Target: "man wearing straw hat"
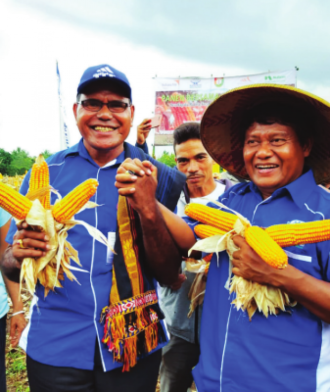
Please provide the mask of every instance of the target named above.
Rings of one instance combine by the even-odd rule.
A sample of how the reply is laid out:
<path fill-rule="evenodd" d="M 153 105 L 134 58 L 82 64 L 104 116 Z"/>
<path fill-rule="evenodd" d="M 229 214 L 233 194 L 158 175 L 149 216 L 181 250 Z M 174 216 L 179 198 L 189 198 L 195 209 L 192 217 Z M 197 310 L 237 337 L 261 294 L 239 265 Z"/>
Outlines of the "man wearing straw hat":
<path fill-rule="evenodd" d="M 318 391 L 325 392 L 330 390 L 330 241 L 288 247 L 284 249 L 288 256 L 289 265 L 283 270 L 273 268 L 264 262 L 240 235 L 232 238 L 238 250 L 232 254 L 233 275 L 258 283 L 272 290 L 280 289 L 285 294 L 286 302 L 284 307 L 276 309 L 276 315 L 265 315 L 257 309 L 251 319 L 233 304 L 236 294 L 229 294 L 227 287 L 229 259 L 226 252 L 220 252 L 218 261 L 215 255 L 211 262 L 206 290 L 201 333 L 201 353 L 199 362 L 193 372 L 198 391 L 255 391 L 265 392 Z M 315 96 L 295 88 L 276 85 L 255 85 L 233 90 L 219 97 L 206 111 L 201 124 L 201 139 L 207 151 L 214 160 L 230 172 L 252 181 L 245 184 L 238 184 L 219 198 L 219 203 L 248 219 L 250 224 L 265 228 L 277 224 L 298 223 L 330 219 L 330 193 L 316 184 L 328 182 L 330 175 L 330 104 Z M 186 249 L 193 244 L 188 228 L 181 224 L 174 216 L 164 211 L 165 220 L 177 246 Z M 134 194 L 139 186 L 140 178 L 133 185 L 120 181 L 117 185 L 121 194 L 127 195 L 133 205 L 141 203 Z M 117 181 L 121 180 L 121 172 L 125 167 L 125 162 L 117 175 Z M 196 223 L 189 220 L 191 228 Z"/>

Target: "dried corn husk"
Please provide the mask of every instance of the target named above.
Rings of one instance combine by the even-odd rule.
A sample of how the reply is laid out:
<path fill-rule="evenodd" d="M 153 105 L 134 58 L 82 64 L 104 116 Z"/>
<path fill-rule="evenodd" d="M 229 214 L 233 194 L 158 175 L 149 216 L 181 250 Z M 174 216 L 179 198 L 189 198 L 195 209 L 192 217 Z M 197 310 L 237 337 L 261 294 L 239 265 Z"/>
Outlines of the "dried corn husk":
<path fill-rule="evenodd" d="M 211 202 L 236 214 L 238 218 L 233 230 L 222 236 L 216 235 L 199 241 L 190 249 L 189 254 L 194 250 L 209 253 L 216 252 L 217 254 L 222 251 L 226 250 L 229 256 L 229 276 L 225 287 L 232 293 L 236 293 L 236 297 L 232 302 L 238 310 L 247 311 L 250 321 L 257 310 L 263 313 L 267 318 L 269 314 L 277 315 L 279 310 L 286 311 L 286 306 L 295 306 L 297 302 L 292 302 L 287 294 L 282 292 L 280 289 L 266 285 L 261 285 L 257 283 L 245 280 L 243 277 L 232 276 L 232 254 L 238 250 L 233 241 L 233 236 L 238 234 L 245 238 L 245 231 L 247 227 L 251 226 L 250 222 L 240 214 L 230 209 L 221 203 L 213 201 Z M 200 273 L 205 267 L 201 261 L 198 266 L 188 261 L 186 264 L 188 272 L 200 268 Z"/>
<path fill-rule="evenodd" d="M 35 198 L 36 195 L 31 195 L 34 199 L 33 204 L 25 220 L 28 225 L 34 230 L 44 232 L 50 237 L 49 244 L 51 248 L 45 255 L 37 259 L 31 258 L 24 258 L 21 268 L 20 282 L 25 281 L 28 291 L 33 295 L 38 279 L 45 288 L 45 298 L 50 290 L 54 291 L 55 287 L 62 287 L 60 280 L 64 280 L 64 273 L 68 279 L 78 281 L 70 269 L 70 258 L 81 267 L 81 265 L 78 257 L 78 253 L 66 239 L 68 234 L 68 230 L 78 224 L 83 225 L 87 230 L 91 236 L 108 247 L 108 242 L 105 236 L 98 230 L 85 222 L 71 219 L 62 224 L 54 220 L 51 210 L 46 210 L 41 204 L 38 198 Z M 95 203 L 87 202 L 79 212 L 86 208 L 93 208 L 97 206 Z M 21 224 L 24 221 L 15 219 L 17 224 Z"/>
<path fill-rule="evenodd" d="M 191 301 L 189 309 L 188 317 L 190 318 L 195 310 L 197 306 L 202 304 L 204 300 L 205 291 L 206 283 L 206 279 L 209 267 L 209 262 L 202 259 L 200 260 L 196 260 L 192 258 L 185 259 L 186 265 L 185 271 L 194 272 L 196 276 L 189 290 L 188 297 Z"/>

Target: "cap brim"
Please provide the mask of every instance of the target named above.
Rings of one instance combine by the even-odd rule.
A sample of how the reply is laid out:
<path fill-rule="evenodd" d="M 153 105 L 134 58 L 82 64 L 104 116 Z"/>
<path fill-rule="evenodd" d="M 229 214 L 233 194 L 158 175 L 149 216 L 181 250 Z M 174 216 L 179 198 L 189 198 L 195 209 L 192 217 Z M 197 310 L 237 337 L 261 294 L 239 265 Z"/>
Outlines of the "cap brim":
<path fill-rule="evenodd" d="M 263 84 L 245 86 L 231 90 L 222 95 L 209 106 L 205 112 L 201 124 L 201 139 L 210 156 L 222 167 L 235 175 L 249 180 L 243 158 L 243 147 L 239 129 L 244 113 L 258 104 L 269 101 L 278 101 L 285 104 L 298 105 L 312 110 L 315 118 L 315 129 L 311 129 L 311 137 L 315 140 L 311 153 L 306 162 L 313 170 L 315 178 L 318 183 L 324 183 L 330 180 L 330 103 L 314 95 L 294 87 L 281 85 Z"/>

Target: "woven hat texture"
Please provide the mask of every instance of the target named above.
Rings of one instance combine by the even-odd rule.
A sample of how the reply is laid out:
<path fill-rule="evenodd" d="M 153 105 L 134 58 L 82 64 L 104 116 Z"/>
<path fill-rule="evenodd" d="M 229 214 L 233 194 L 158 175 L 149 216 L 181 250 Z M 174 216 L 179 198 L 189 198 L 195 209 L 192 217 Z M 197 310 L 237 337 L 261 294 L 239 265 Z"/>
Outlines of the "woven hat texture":
<path fill-rule="evenodd" d="M 312 168 L 317 183 L 327 183 L 330 179 L 330 103 L 312 94 L 297 88 L 283 85 L 260 84 L 246 86 L 234 89 L 223 94 L 208 107 L 204 114 L 201 124 L 201 139 L 207 151 L 216 163 L 233 174 L 244 179 L 249 179 L 245 167 L 243 157 L 243 145 L 241 140 L 239 127 L 245 114 L 256 105 L 266 102 L 278 102 L 297 107 L 303 112 L 310 111 L 315 119 L 315 127 L 309 131 L 314 142 L 310 156 L 306 159 L 306 164 Z"/>

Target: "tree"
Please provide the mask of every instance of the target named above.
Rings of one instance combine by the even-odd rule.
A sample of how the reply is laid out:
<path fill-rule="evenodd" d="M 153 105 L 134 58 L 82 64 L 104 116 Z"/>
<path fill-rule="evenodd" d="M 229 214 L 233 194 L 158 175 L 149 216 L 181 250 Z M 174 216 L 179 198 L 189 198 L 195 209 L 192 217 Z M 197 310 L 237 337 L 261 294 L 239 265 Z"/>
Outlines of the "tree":
<path fill-rule="evenodd" d="M 161 162 L 170 167 L 174 167 L 176 164 L 175 160 L 175 156 L 172 152 L 172 154 L 170 154 L 166 151 L 164 151 L 162 156 L 161 157 L 157 159 L 160 163 Z"/>
<path fill-rule="evenodd" d="M 46 159 L 50 157 L 50 156 L 54 154 L 48 150 L 43 150 L 45 151 L 41 152 L 41 156 L 42 154 L 45 160 Z"/>
<path fill-rule="evenodd" d="M 12 161 L 12 157 L 10 153 L 6 152 L 4 149 L 0 149 L 0 173 L 4 175 L 9 175 L 9 171 L 10 171 L 9 167 L 10 167 Z"/>
<path fill-rule="evenodd" d="M 34 159 L 30 157 L 28 153 L 24 150 L 18 147 L 16 150 L 12 151 L 12 161 L 9 167 L 9 175 L 12 176 L 19 174 L 19 175 L 23 174 L 32 167 L 33 163 L 34 163 Z"/>

